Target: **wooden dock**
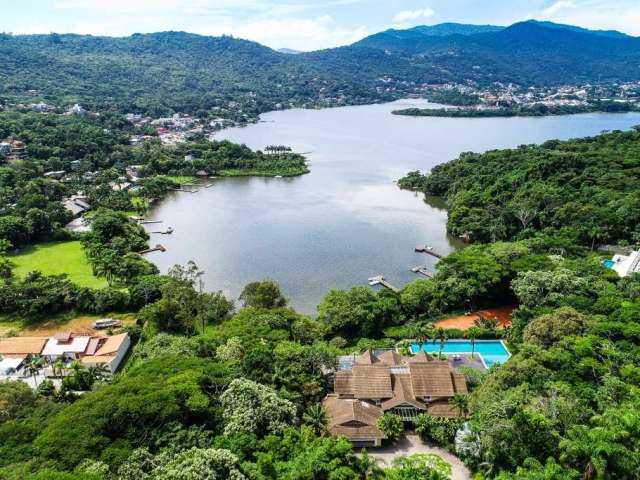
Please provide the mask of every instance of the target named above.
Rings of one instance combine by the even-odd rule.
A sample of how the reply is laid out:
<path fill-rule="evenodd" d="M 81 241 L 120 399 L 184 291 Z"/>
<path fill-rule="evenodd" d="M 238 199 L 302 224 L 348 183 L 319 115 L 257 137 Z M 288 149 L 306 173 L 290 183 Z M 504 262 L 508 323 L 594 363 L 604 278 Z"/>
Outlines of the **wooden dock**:
<path fill-rule="evenodd" d="M 156 224 L 163 223 L 163 221 L 161 220 L 141 220 L 138 222 L 142 225 L 151 224 Z"/>
<path fill-rule="evenodd" d="M 415 247 L 415 251 L 417 252 L 429 254 L 439 259 L 443 258 L 443 255 L 440 254 L 436 252 L 433 248 L 434 247 L 423 245 L 419 245 Z"/>
<path fill-rule="evenodd" d="M 415 273 L 421 274 L 428 278 L 433 278 L 433 273 L 428 270 L 425 266 L 418 266 L 411 268 L 411 271 Z"/>
<path fill-rule="evenodd" d="M 153 231 L 149 233 L 156 234 L 160 234 L 165 235 L 172 234 L 174 230 L 172 230 L 174 229 L 170 227 L 165 230 L 159 231 Z"/>
<path fill-rule="evenodd" d="M 164 252 L 166 251 L 166 248 L 163 246 L 159 244 L 158 243 L 155 247 L 139 252 L 140 255 L 143 255 L 157 251 Z"/>
<path fill-rule="evenodd" d="M 379 276 L 372 277 L 368 279 L 369 285 L 373 286 L 378 285 L 380 285 L 391 290 L 395 292 L 399 292 L 401 290 L 387 281 L 382 275 L 377 275 Z"/>
<path fill-rule="evenodd" d="M 175 188 L 177 189 L 173 189 L 173 191 L 187 193 L 196 193 L 199 191 L 197 190 L 192 190 L 180 188 Z"/>

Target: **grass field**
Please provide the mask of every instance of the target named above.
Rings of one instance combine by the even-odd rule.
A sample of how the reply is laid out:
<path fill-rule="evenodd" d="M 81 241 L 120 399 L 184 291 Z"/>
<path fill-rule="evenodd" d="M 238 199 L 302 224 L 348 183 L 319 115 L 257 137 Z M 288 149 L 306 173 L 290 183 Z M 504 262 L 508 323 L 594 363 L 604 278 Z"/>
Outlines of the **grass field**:
<path fill-rule="evenodd" d="M 165 177 L 177 183 L 182 185 L 184 184 L 191 183 L 197 180 L 197 178 L 193 176 L 176 176 L 168 175 Z"/>
<path fill-rule="evenodd" d="M 106 280 L 95 277 L 85 256 L 79 241 L 71 241 L 69 242 L 57 242 L 45 243 L 22 249 L 20 253 L 11 256 L 11 260 L 15 263 L 14 274 L 21 278 L 31 271 L 37 270 L 48 275 L 67 274 L 70 280 L 79 285 L 94 288 L 102 288 L 108 285 Z"/>

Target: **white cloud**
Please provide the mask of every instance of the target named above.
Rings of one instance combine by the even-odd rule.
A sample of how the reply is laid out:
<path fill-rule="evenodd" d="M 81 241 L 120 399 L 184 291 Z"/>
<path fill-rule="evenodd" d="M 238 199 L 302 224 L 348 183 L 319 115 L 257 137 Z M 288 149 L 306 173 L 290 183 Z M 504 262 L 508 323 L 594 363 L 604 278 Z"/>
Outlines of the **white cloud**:
<path fill-rule="evenodd" d="M 408 10 L 402 11 L 395 15 L 392 21 L 397 24 L 404 23 L 421 19 L 425 19 L 433 16 L 435 12 L 430 8 L 426 7 L 421 9 L 412 10 Z"/>
<path fill-rule="evenodd" d="M 570 9 L 576 8 L 576 3 L 572 0 L 559 0 L 554 3 L 543 11 L 543 15 L 548 16 L 552 16 L 556 15 L 565 10 Z"/>
<path fill-rule="evenodd" d="M 640 35 L 640 3 L 636 0 L 618 0 L 614 2 L 609 0 L 558 0 L 539 14 L 537 18 L 594 29 L 615 29 L 633 35 Z"/>
<path fill-rule="evenodd" d="M 352 43 L 366 36 L 369 32 L 365 26 L 361 26 L 354 28 L 347 28 L 339 26 L 331 16 L 322 16 L 314 19 L 296 18 L 270 19 L 260 19 L 232 26 L 219 27 L 212 31 L 203 31 L 199 33 L 218 34 L 231 34 L 237 37 L 253 40 L 274 48 L 288 47 L 303 51 L 308 51 L 339 46 Z"/>

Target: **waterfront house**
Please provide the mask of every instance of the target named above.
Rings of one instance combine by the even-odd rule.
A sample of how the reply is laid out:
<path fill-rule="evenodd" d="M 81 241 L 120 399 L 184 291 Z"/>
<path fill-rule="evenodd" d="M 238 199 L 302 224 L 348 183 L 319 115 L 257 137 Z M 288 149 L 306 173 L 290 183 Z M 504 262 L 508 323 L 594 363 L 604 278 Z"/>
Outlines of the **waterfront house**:
<path fill-rule="evenodd" d="M 422 352 L 410 357 L 403 356 L 394 351 L 375 352 L 370 349 L 358 356 L 353 357 L 352 362 L 341 362 L 340 370 L 335 373 L 334 386 L 334 393 L 327 396 L 323 402 L 329 417 L 328 431 L 335 435 L 343 435 L 359 446 L 378 446 L 384 437 L 377 427 L 377 421 L 384 412 L 391 412 L 399 416 L 406 422 L 413 422 L 419 413 L 426 413 L 439 417 L 456 417 L 460 415 L 449 404 L 449 400 L 457 394 L 467 394 L 467 387 L 464 375 L 453 368 L 447 360 L 439 360 Z"/>

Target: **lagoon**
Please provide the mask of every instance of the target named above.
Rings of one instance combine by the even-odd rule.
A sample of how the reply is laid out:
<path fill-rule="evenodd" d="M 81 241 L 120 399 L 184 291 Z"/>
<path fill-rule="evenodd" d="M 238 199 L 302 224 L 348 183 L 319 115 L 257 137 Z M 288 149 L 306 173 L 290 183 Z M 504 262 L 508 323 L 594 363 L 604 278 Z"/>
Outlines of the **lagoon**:
<path fill-rule="evenodd" d="M 436 258 L 413 251 L 416 244 L 432 245 L 438 253 L 446 254 L 461 246 L 460 242 L 446 234 L 446 211 L 442 202 L 432 198 L 427 204 L 420 195 L 398 189 L 393 182 L 411 170 L 427 171 L 434 166 L 457 157 L 461 152 L 505 148 L 557 138 L 563 139 L 597 134 L 606 129 L 626 129 L 640 123 L 640 114 L 590 114 L 558 117 L 469 119 L 459 118 L 410 117 L 391 115 L 391 110 L 429 105 L 422 100 L 405 100 L 387 104 L 316 110 L 288 110 L 264 114 L 259 123 L 242 128 L 227 129 L 217 134 L 217 139 L 226 139 L 260 149 L 270 144 L 290 145 L 296 152 L 307 152 L 311 173 L 296 178 L 230 178 L 214 180 L 212 188 L 201 188 L 196 194 L 174 192 L 151 211 L 149 217 L 175 229 L 172 235 L 152 236 L 151 243 L 162 243 L 168 251 L 147 256 L 165 273 L 172 265 L 193 259 L 205 273 L 206 289 L 224 291 L 231 298 L 237 298 L 243 286 L 251 281 L 269 278 L 278 281 L 296 309 L 311 314 L 329 289 L 365 285 L 369 277 L 382 274 L 393 284 L 400 287 L 418 276 L 408 270 L 420 264 L 435 270 Z"/>

